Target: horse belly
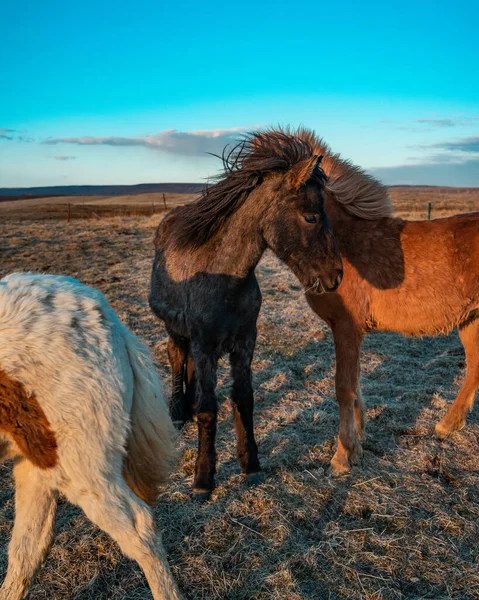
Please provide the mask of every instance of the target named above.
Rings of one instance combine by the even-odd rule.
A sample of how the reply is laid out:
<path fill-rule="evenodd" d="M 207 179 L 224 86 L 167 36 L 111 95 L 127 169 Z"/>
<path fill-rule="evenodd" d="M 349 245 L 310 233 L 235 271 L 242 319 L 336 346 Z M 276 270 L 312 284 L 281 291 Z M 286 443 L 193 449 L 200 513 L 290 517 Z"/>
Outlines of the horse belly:
<path fill-rule="evenodd" d="M 371 328 L 381 330 L 398 332 L 407 335 L 435 335 L 449 332 L 465 318 L 465 304 L 464 299 L 457 289 L 450 289 L 445 293 L 445 288 L 438 286 L 433 289 L 411 290 L 406 289 L 398 291 L 390 290 L 373 292 L 371 300 Z"/>

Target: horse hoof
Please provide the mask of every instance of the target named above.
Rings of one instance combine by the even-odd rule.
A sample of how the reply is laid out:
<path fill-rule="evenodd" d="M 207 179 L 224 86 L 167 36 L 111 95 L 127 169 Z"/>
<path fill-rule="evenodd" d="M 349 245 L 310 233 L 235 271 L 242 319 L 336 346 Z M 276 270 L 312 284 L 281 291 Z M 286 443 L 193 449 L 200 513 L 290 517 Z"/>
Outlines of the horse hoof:
<path fill-rule="evenodd" d="M 465 426 L 465 421 L 457 424 L 457 426 L 448 426 L 443 423 L 443 421 L 441 421 L 435 425 L 435 433 L 438 438 L 443 440 L 447 438 L 456 431 L 462 430 Z"/>
<path fill-rule="evenodd" d="M 330 464 L 327 474 L 333 477 L 339 477 L 344 476 L 350 473 L 351 469 L 349 464 L 345 464 L 339 461 L 334 461 L 334 458 Z"/>
<path fill-rule="evenodd" d="M 192 497 L 194 501 L 199 503 L 203 503 L 207 502 L 210 498 L 211 494 L 211 490 L 193 490 Z"/>
<path fill-rule="evenodd" d="M 445 439 L 449 436 L 451 432 L 450 432 L 449 428 L 443 426 L 441 422 L 440 422 L 436 424 L 435 428 L 435 432 L 436 436 L 440 439 Z"/>
<path fill-rule="evenodd" d="M 255 486 L 261 484 L 264 480 L 264 474 L 261 472 L 255 472 L 257 473 L 252 473 L 246 474 L 246 484 L 249 486 Z"/>
<path fill-rule="evenodd" d="M 349 474 L 351 470 L 348 466 L 348 469 L 343 467 L 339 468 L 335 466 L 331 465 L 327 471 L 327 475 L 331 477 L 336 478 L 343 477 Z"/>

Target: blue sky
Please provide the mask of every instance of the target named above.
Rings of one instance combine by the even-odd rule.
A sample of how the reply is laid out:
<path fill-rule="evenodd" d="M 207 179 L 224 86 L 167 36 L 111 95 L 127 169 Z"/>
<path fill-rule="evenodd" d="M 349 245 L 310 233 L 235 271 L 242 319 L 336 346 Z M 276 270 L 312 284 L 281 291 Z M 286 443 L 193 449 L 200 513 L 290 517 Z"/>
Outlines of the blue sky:
<path fill-rule="evenodd" d="M 219 169 L 219 162 L 205 153 L 215 152 L 246 130 L 271 124 L 305 125 L 316 130 L 333 148 L 391 184 L 402 183 L 479 186 L 479 53 L 477 41 L 478 1 L 365 2 L 238 2 L 125 2 L 121 0 L 69 2 L 39 0 L 1 3 L 0 67 L 2 90 L 0 97 L 0 186 L 18 186 L 202 181 Z"/>

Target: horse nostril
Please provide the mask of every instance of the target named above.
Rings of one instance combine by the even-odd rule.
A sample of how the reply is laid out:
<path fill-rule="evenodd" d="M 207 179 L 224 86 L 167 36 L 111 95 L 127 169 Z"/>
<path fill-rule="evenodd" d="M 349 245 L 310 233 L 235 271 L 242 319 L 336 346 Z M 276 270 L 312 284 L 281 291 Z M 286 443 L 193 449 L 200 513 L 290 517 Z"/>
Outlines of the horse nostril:
<path fill-rule="evenodd" d="M 331 278 L 331 283 L 329 287 L 328 286 L 327 291 L 333 292 L 337 290 L 340 285 L 341 284 L 343 275 L 341 271 L 333 278 Z"/>

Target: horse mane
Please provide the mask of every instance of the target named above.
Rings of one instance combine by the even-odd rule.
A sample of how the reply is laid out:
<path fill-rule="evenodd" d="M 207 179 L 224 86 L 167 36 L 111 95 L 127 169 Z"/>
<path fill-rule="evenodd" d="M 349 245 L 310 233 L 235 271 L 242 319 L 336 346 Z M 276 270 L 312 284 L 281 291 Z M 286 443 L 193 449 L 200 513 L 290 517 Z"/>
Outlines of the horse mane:
<path fill-rule="evenodd" d="M 280 172 L 286 173 L 297 164 L 316 155 L 315 150 L 308 138 L 297 135 L 293 130 L 277 128 L 248 133 L 233 147 L 226 146 L 221 157 L 223 164 L 223 171 L 213 179 L 214 184 L 206 186 L 198 200 L 175 209 L 171 213 L 171 219 L 167 217 L 165 221 L 169 229 L 169 237 L 177 248 L 191 247 L 198 248 L 214 236 L 224 225 L 227 220 L 245 201 L 254 189 L 261 185 L 267 177 Z M 324 185 L 326 177 L 322 169 L 317 167 L 313 174 L 314 178 Z"/>
<path fill-rule="evenodd" d="M 310 130 L 303 128 L 299 128 L 296 133 L 300 138 L 308 142 L 312 147 L 315 153 L 323 156 L 321 166 L 327 176 L 325 188 L 333 197 L 347 212 L 363 219 L 372 220 L 392 216 L 393 210 L 387 187 L 374 177 L 348 160 L 341 158 L 340 153 L 333 153 L 327 144 Z"/>

